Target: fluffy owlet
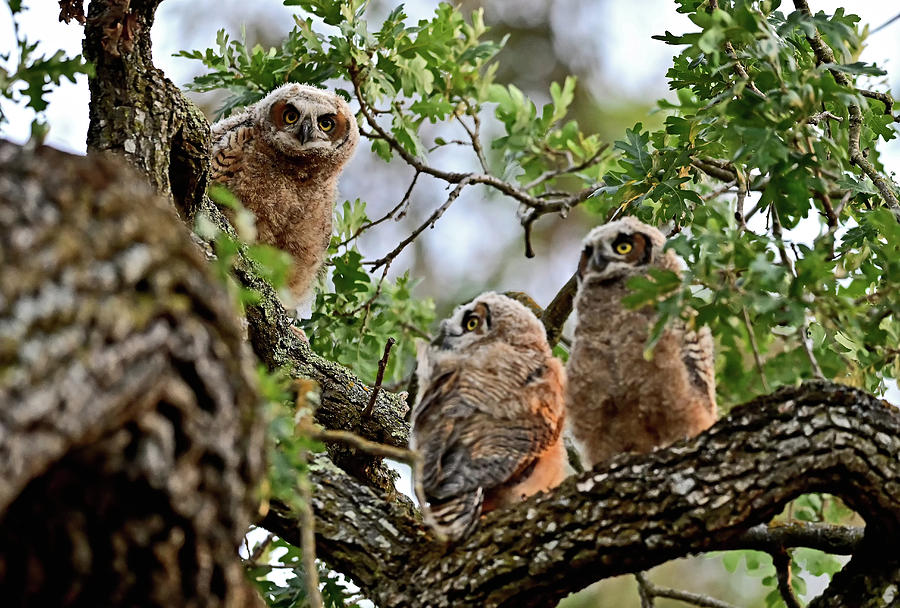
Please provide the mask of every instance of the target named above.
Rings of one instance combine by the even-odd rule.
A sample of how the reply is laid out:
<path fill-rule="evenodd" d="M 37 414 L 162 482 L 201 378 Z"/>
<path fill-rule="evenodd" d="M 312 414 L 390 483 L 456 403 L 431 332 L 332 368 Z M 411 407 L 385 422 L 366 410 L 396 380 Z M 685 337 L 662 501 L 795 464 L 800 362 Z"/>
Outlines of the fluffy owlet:
<path fill-rule="evenodd" d="M 211 129 L 213 145 L 211 167 L 212 181 L 227 186 L 255 215 L 259 240 L 290 253 L 295 261 L 289 281 L 291 289 L 298 299 L 306 295 L 321 265 L 331 236 L 333 208 L 338 178 L 343 167 L 352 156 L 360 136 L 355 118 L 346 102 L 333 93 L 307 85 L 289 83 L 275 90 L 259 102 L 228 118 L 214 124 Z"/>
<path fill-rule="evenodd" d="M 566 454 L 563 441 L 565 375 L 561 363 L 552 356 L 542 324 L 524 305 L 491 291 L 458 308 L 441 325 L 439 337 L 419 351 L 419 396 L 412 414 L 411 448 L 419 452 L 423 459 L 420 482 L 437 530 L 452 540 L 460 539 L 474 527 L 481 514 L 558 485 L 565 476 Z"/>
<path fill-rule="evenodd" d="M 646 452 L 677 440 L 695 435 L 713 424 L 716 418 L 713 342 L 708 326 L 694 331 L 679 320 L 672 321 L 663 332 L 648 361 L 644 356 L 645 345 L 657 315 L 653 308 L 629 309 L 621 301 L 629 292 L 626 283 L 631 277 L 644 274 L 653 267 L 680 273 L 679 258 L 672 250 L 664 251 L 665 238 L 657 229 L 629 217 L 596 228 L 587 235 L 578 268 L 579 286 L 575 304 L 577 312 L 574 342 L 566 368 L 569 381 L 567 409 L 571 431 L 581 445 L 586 466 L 593 466 L 623 452 Z"/>

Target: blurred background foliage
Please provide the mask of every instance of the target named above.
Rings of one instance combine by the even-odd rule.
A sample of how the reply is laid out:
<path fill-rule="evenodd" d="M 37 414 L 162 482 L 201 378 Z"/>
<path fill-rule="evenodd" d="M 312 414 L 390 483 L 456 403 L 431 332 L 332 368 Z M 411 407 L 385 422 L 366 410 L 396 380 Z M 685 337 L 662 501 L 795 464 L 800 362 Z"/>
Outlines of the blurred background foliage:
<path fill-rule="evenodd" d="M 900 372 L 897 284 L 900 280 L 900 227 L 883 194 L 849 162 L 850 108 L 860 108 L 859 145 L 896 197 L 891 161 L 896 168 L 896 120 L 879 100 L 861 95 L 855 87 L 889 92 L 888 76 L 864 54 L 869 25 L 832 2 L 812 2 L 813 16 L 800 15 L 789 2 L 720 2 L 721 11 L 695 0 L 637 3 L 582 0 L 473 0 L 445 6 L 432 2 L 296 0 L 257 3 L 251 15 L 242 2 L 217 2 L 216 19 L 209 19 L 207 3 L 163 2 L 154 31 L 158 61 L 180 84 L 189 83 L 210 119 L 257 99 L 286 79 L 326 84 L 363 103 L 394 146 L 360 112 L 361 125 L 370 136 L 342 178 L 329 270 L 303 324 L 317 353 L 347 365 L 371 383 L 387 336 L 397 338 L 385 384 L 400 389 L 412 371 L 413 338 L 427 338 L 433 319 L 485 289 L 525 291 L 546 305 L 571 274 L 582 237 L 589 227 L 625 212 L 665 227 L 688 266 L 682 278 L 662 272 L 634 283 L 633 304 L 655 303 L 665 319 L 696 313 L 695 322 L 710 324 L 717 339 L 719 398 L 724 410 L 756 394 L 818 374 L 884 394 Z M 768 556 L 745 551 L 675 561 L 650 572 L 653 582 L 701 591 L 741 606 L 781 606 Z M 47 50 L 25 43 L 25 28 L 13 29 L 20 51 L 4 56 L 4 97 L 16 102 L 38 86 L 37 120 L 65 133 L 87 116 L 55 121 L 45 85 L 86 70 L 74 53 L 56 54 L 52 35 L 28 35 L 48 42 Z M 533 196 L 597 187 L 596 195 L 567 214 L 548 214 L 534 224 L 534 259 L 524 258 L 518 202 L 487 186 L 469 186 L 437 222 L 426 221 L 450 196 L 453 184 L 412 167 L 403 154 L 445 172 L 488 172 Z M 288 572 L 281 576 L 252 571 L 274 606 L 303 605 L 296 552 L 274 540 L 258 554 L 254 568 Z M 795 590 L 805 598 L 816 593 L 840 564 L 837 558 L 798 550 L 793 553 Z M 624 577 L 601 583 L 564 601 L 563 606 L 638 606 L 633 579 Z M 797 500 L 781 520 L 849 522 L 855 517 L 829 496 L 811 495 Z M 282 474 L 300 457 L 284 452 L 317 447 L 291 441 L 291 417 L 281 414 L 271 432 L 285 449 L 273 458 Z M 820 67 L 806 39 L 816 28 L 836 55 L 833 64 Z M 338 576 L 327 575 L 335 605 L 353 596 Z M 879 40 L 893 40 L 881 53 L 900 58 L 897 30 L 887 29 Z M 255 257 L 264 265 L 283 268 L 283 260 L 260 247 Z M 302 467 L 296 478 L 271 480 L 278 495 L 302 479 Z M 424 224 L 423 234 L 391 258 L 396 245 Z M 3 132 L 15 127 L 15 108 L 0 100 L 9 119 Z M 23 71 L 31 52 L 52 58 Z M 838 84 L 827 67 L 857 82 L 854 87 Z M 284 401 L 284 387 L 273 380 L 270 399 Z M 471 132 L 480 128 L 482 153 L 471 146 Z M 30 17 L 8 0 L 17 23 Z M 888 6 L 874 22 L 894 16 Z"/>

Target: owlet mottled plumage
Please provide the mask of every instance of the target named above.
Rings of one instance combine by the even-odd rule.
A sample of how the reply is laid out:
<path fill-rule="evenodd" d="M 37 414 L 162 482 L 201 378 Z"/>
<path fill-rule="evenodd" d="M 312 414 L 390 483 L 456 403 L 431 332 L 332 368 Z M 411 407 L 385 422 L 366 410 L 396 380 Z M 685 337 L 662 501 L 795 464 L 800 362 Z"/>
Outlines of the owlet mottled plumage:
<path fill-rule="evenodd" d="M 629 216 L 594 229 L 587 235 L 578 269 L 579 286 L 575 304 L 577 313 L 574 342 L 566 368 L 568 377 L 567 414 L 572 433 L 582 449 L 585 465 L 591 467 L 623 452 L 648 452 L 657 447 L 698 434 L 716 421 L 715 380 L 713 341 L 708 326 L 693 331 L 680 320 L 671 321 L 655 346 L 650 360 L 645 359 L 644 352 L 649 332 L 657 318 L 652 306 L 629 310 L 621 301 L 629 292 L 626 283 L 633 276 L 646 274 L 651 267 L 670 270 L 680 274 L 679 259 L 672 250 L 664 251 L 665 237 L 656 229 Z"/>
<path fill-rule="evenodd" d="M 333 208 L 338 178 L 343 167 L 353 154 L 359 138 L 359 133 L 355 118 L 346 102 L 333 93 L 307 85 L 291 83 L 280 87 L 258 102 L 212 126 L 212 181 L 228 187 L 255 215 L 259 240 L 290 253 L 295 260 L 289 283 L 296 297 L 301 298 L 307 293 L 321 265 L 331 236 Z"/>
<path fill-rule="evenodd" d="M 561 363 L 551 355 L 543 327 L 531 311 L 509 297 L 487 292 L 455 310 L 452 316 L 442 322 L 440 334 L 431 345 L 419 349 L 418 373 L 420 393 L 412 414 L 411 448 L 418 451 L 424 459 L 420 478 L 437 530 L 453 541 L 464 536 L 477 524 L 480 514 L 558 485 L 565 476 L 566 454 L 563 444 L 565 374 Z"/>

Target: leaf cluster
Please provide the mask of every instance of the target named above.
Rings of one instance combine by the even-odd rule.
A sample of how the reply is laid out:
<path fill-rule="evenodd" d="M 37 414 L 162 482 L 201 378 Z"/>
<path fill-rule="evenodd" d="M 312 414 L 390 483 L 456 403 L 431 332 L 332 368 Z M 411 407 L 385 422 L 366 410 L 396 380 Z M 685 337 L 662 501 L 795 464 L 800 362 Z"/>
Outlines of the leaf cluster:
<path fill-rule="evenodd" d="M 660 101 L 660 109 L 668 113 L 662 128 L 649 132 L 638 124 L 616 143 L 617 165 L 604 176 L 605 184 L 588 203 L 591 209 L 603 215 L 634 214 L 651 223 L 669 226 L 676 235 L 669 243 L 688 263 L 681 282 L 670 276 L 634 281 L 632 305 L 656 304 L 662 323 L 678 315 L 711 326 L 718 341 L 719 398 L 727 404 L 744 400 L 768 388 L 821 374 L 876 391 L 884 390 L 885 378 L 897 378 L 900 368 L 896 342 L 899 330 L 897 293 L 898 213 L 850 159 L 852 108 L 860 109 L 859 145 L 873 166 L 883 174 L 877 144 L 895 138 L 894 119 L 882 102 L 863 96 L 855 79 L 884 75 L 879 67 L 858 60 L 866 34 L 857 17 L 839 9 L 832 15 L 779 11 L 780 2 L 755 3 L 736 0 L 710 12 L 707 3 L 682 2 L 680 8 L 698 28 L 681 36 L 667 32 L 657 39 L 682 47 L 667 75 L 677 101 Z M 822 64 L 808 41 L 818 33 L 834 52 L 836 63 Z M 834 71 L 850 76 L 851 87 L 837 83 Z"/>
<path fill-rule="evenodd" d="M 0 97 L 18 103 L 24 100 L 26 106 L 38 113 L 33 130 L 46 130 L 41 116 L 48 104 L 46 97 L 51 91 L 52 86 L 58 86 L 64 77 L 74 84 L 77 74 L 92 74 L 92 66 L 85 61 L 80 54 L 73 57 L 68 57 L 63 50 L 58 50 L 51 55 L 38 52 L 39 42 L 30 42 L 19 28 L 18 17 L 24 9 L 22 0 L 7 0 L 6 4 L 10 11 L 16 44 L 16 51 L 0 55 Z M 8 120 L 0 104 L 0 126 Z"/>

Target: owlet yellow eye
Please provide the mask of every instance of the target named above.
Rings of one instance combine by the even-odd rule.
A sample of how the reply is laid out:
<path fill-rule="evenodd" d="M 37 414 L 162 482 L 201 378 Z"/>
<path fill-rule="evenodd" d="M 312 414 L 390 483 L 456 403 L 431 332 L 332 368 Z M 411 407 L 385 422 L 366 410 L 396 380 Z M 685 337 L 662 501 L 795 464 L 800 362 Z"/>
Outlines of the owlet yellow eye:
<path fill-rule="evenodd" d="M 299 119 L 299 113 L 292 108 L 287 108 L 283 113 L 282 117 L 284 123 L 289 125 L 296 123 Z"/>
<path fill-rule="evenodd" d="M 618 254 L 622 255 L 626 255 L 631 251 L 633 247 L 630 243 L 626 242 L 622 242 L 615 246 L 615 250 Z"/>
<path fill-rule="evenodd" d="M 325 116 L 327 117 L 320 117 L 318 120 L 318 125 L 321 130 L 326 133 L 332 130 L 335 126 L 335 122 L 333 118 Z"/>
<path fill-rule="evenodd" d="M 466 323 L 465 327 L 467 331 L 474 331 L 479 325 L 480 321 L 478 317 L 470 317 Z"/>

